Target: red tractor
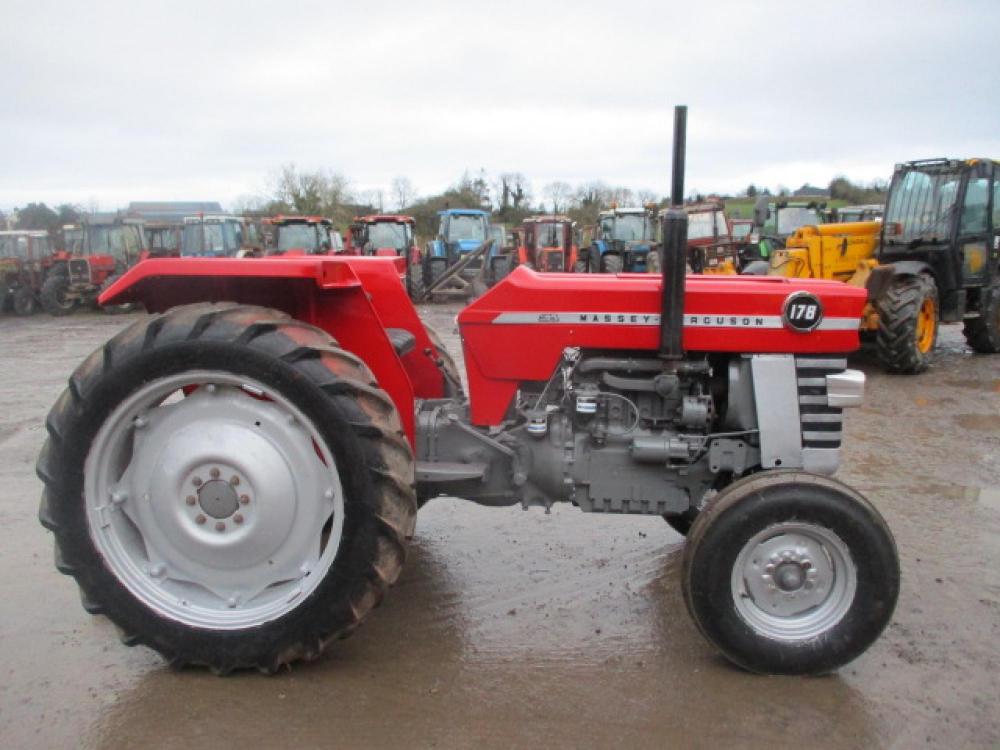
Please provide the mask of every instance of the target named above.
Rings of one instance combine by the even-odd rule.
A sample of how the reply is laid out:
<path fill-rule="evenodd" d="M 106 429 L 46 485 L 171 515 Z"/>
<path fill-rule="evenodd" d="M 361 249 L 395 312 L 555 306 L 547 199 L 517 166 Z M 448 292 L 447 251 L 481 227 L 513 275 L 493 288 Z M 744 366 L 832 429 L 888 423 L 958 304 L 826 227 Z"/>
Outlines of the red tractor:
<path fill-rule="evenodd" d="M 577 262 L 578 246 L 574 221 L 566 216 L 558 215 L 530 216 L 515 233 L 518 240 L 516 263 L 520 265 L 526 265 L 540 272 L 572 272 Z"/>
<path fill-rule="evenodd" d="M 422 255 L 415 238 L 415 219 L 411 216 L 392 214 L 377 214 L 355 217 L 351 223 L 345 254 L 388 257 L 406 257 L 405 286 L 413 299 L 421 299 L 424 293 L 425 281 L 422 266 Z"/>
<path fill-rule="evenodd" d="M 146 253 L 142 222 L 113 216 L 99 214 L 86 217 L 80 224 L 68 225 L 63 228 L 65 248 L 52 255 L 45 263 L 46 272 L 40 295 L 42 306 L 52 316 L 69 315 L 81 304 L 96 304 L 100 293 L 123 273 L 143 258 Z M 131 310 L 133 305 L 105 308 L 110 312 Z"/>
<path fill-rule="evenodd" d="M 174 664 L 202 664 L 221 674 L 244 667 L 273 672 L 296 660 L 316 660 L 327 645 L 353 632 L 400 574 L 420 506 L 441 493 L 490 506 L 573 504 L 585 512 L 661 515 L 688 535 L 681 573 L 685 604 L 705 637 L 731 660 L 753 672 L 821 674 L 860 655 L 887 625 L 897 599 L 900 569 L 892 536 L 876 509 L 857 492 L 827 476 L 839 466 L 843 409 L 861 402 L 865 376 L 846 367 L 846 354 L 856 348 L 865 290 L 819 280 L 694 276 L 684 279 L 686 215 L 678 208 L 665 216 L 663 275 L 542 274 L 520 267 L 458 315 L 468 374 L 467 396 L 454 363 L 421 322 L 399 279 L 406 260 L 347 256 L 240 260 L 155 259 L 139 264 L 102 296 L 104 303 L 142 302 L 155 314 L 122 331 L 82 363 L 47 418 L 48 437 L 37 466 L 44 485 L 39 519 L 55 536 L 57 568 L 77 579 L 86 610 L 112 618 L 127 644 L 152 646 Z"/>
<path fill-rule="evenodd" d="M 33 314 L 38 308 L 39 304 L 38 296 L 41 289 L 44 276 L 44 263 L 52 254 L 49 232 L 38 230 L 14 230 L 12 231 L 0 231 L 0 311 L 10 309 L 17 315 L 24 316 Z"/>
<path fill-rule="evenodd" d="M 327 255 L 334 251 L 334 242 L 331 220 L 320 216 L 293 216 L 279 215 L 262 220 L 266 231 L 269 230 L 270 238 L 268 245 L 267 255 Z"/>

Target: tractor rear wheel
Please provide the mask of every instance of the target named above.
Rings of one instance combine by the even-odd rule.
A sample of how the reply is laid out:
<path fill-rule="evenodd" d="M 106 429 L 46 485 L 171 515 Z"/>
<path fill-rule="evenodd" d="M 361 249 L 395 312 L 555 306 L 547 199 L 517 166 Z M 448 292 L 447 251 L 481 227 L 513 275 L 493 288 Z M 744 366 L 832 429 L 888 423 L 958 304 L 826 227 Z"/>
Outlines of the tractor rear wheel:
<path fill-rule="evenodd" d="M 53 272 L 46 279 L 41 289 L 40 298 L 44 310 L 51 315 L 57 317 L 71 314 L 77 306 L 77 301 L 68 297 L 70 282 L 68 276 L 64 273 L 57 273 Z"/>
<path fill-rule="evenodd" d="M 749 671 L 774 674 L 820 674 L 834 670 L 862 654 L 875 640 L 890 621 L 898 596 L 900 576 L 898 556 L 893 538 L 881 515 L 863 496 L 837 481 L 826 477 L 791 471 L 770 471 L 739 480 L 711 499 L 692 525 L 682 563 L 682 588 L 687 608 L 704 636 L 730 660 Z"/>
<path fill-rule="evenodd" d="M 978 353 L 991 354 L 1000 353 L 1000 283 L 994 285 L 988 290 L 984 290 L 986 297 L 979 317 L 966 320 L 963 331 L 967 342 L 972 349 Z"/>
<path fill-rule="evenodd" d="M 48 438 L 36 468 L 45 485 L 38 518 L 55 536 L 56 568 L 76 578 L 86 611 L 107 616 L 118 626 L 127 645 L 144 644 L 162 653 L 173 665 L 206 665 L 218 674 L 245 667 L 272 672 L 299 659 L 315 660 L 329 642 L 349 635 L 377 604 L 399 574 L 415 523 L 414 462 L 394 405 L 363 362 L 322 331 L 263 307 L 206 304 L 185 306 L 138 321 L 96 351 L 78 367 L 47 419 Z"/>
<path fill-rule="evenodd" d="M 622 272 L 623 266 L 622 260 L 619 255 L 618 254 L 605 254 L 601 259 L 600 264 L 601 273 L 617 274 Z"/>
<path fill-rule="evenodd" d="M 586 257 L 577 260 L 574 265 L 573 270 L 574 273 L 588 273 L 590 269 Z"/>
<path fill-rule="evenodd" d="M 426 292 L 426 285 L 424 281 L 424 270 L 422 264 L 410 264 L 407 268 L 406 274 L 407 284 L 407 290 L 412 300 L 416 302 L 422 301 Z"/>
<path fill-rule="evenodd" d="M 894 277 L 876 303 L 879 320 L 876 341 L 878 356 L 888 371 L 900 373 L 919 373 L 928 367 L 938 332 L 938 300 L 936 287 L 932 278 L 926 275 Z"/>
<path fill-rule="evenodd" d="M 33 314 L 38 310 L 38 305 L 34 293 L 29 287 L 21 286 L 14 292 L 12 301 L 14 313 L 19 316 L 28 316 Z"/>

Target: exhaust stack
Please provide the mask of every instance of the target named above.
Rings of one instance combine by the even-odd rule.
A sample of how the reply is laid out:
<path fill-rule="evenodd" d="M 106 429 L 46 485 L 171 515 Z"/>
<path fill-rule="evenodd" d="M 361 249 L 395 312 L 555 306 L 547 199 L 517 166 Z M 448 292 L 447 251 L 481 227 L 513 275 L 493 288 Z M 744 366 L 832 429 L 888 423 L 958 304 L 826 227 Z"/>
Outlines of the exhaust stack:
<path fill-rule="evenodd" d="M 682 341 L 685 289 L 688 217 L 683 210 L 685 154 L 686 150 L 686 122 L 687 106 L 675 106 L 672 164 L 671 204 L 662 221 L 662 254 L 661 258 L 662 282 L 659 356 L 670 361 L 683 358 Z"/>

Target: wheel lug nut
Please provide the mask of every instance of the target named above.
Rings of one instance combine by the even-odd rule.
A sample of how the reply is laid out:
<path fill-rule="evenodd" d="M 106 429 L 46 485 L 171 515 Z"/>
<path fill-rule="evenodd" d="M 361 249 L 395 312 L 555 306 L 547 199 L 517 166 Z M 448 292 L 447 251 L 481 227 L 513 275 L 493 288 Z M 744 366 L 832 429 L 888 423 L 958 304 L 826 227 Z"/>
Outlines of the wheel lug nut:
<path fill-rule="evenodd" d="M 199 476 L 195 476 L 194 478 L 193 476 L 192 482 L 193 486 L 198 487 L 199 487 L 203 484 L 202 480 Z"/>
<path fill-rule="evenodd" d="M 134 427 L 140 429 L 145 427 L 148 423 L 148 419 L 142 416 L 138 416 L 134 421 Z"/>
<path fill-rule="evenodd" d="M 195 496 L 191 495 L 190 495 L 185 498 L 185 501 L 187 505 L 191 506 L 195 505 L 196 501 L 196 500 Z"/>
<path fill-rule="evenodd" d="M 112 493 L 111 498 L 112 502 L 117 505 L 124 503 L 128 497 L 128 493 L 123 490 L 119 490 Z"/>
<path fill-rule="evenodd" d="M 244 518 L 241 513 L 236 513 L 233 517 L 233 521 L 237 524 L 242 524 L 244 520 Z"/>
<path fill-rule="evenodd" d="M 215 530 L 219 532 L 225 531 L 226 527 L 225 523 L 221 521 L 217 521 L 215 525 Z"/>
<path fill-rule="evenodd" d="M 210 471 L 210 475 L 213 479 L 217 479 L 220 475 L 220 470 L 217 468 L 212 468 Z"/>
<path fill-rule="evenodd" d="M 196 516 L 195 520 L 197 524 L 202 525 L 207 521 L 206 517 L 204 514 L 200 514 Z"/>
<path fill-rule="evenodd" d="M 246 505 L 250 503 L 250 497 L 246 494 L 242 494 L 240 497 L 240 503 L 244 505 Z"/>
<path fill-rule="evenodd" d="M 237 486 L 240 484 L 240 480 L 238 476 L 234 475 L 230 478 L 230 484 L 233 486 Z"/>

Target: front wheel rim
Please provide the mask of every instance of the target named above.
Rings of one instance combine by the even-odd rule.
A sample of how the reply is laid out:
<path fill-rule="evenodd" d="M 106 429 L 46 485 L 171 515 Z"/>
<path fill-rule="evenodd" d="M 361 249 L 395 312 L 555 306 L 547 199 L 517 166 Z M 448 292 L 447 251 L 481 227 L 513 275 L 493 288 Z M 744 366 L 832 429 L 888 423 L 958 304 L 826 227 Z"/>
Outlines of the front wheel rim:
<path fill-rule="evenodd" d="M 103 424 L 93 442 L 85 463 L 84 496 L 90 536 L 107 567 L 134 597 L 155 613 L 189 626 L 217 630 L 233 630 L 257 626 L 283 616 L 301 604 L 325 578 L 337 554 L 343 530 L 344 497 L 334 457 L 313 423 L 290 401 L 258 381 L 224 371 L 192 371 L 149 382 L 123 400 Z"/>
<path fill-rule="evenodd" d="M 796 521 L 774 524 L 754 535 L 740 550 L 732 570 L 731 589 L 736 610 L 742 619 L 758 634 L 778 641 L 799 641 L 814 638 L 834 627 L 851 608 L 857 589 L 857 570 L 847 546 L 835 532 L 817 524 Z"/>
<path fill-rule="evenodd" d="M 917 327 L 917 342 L 918 350 L 922 353 L 927 353 L 931 348 L 933 344 L 936 324 L 936 306 L 933 299 L 929 297 L 923 301 L 918 314 Z"/>

